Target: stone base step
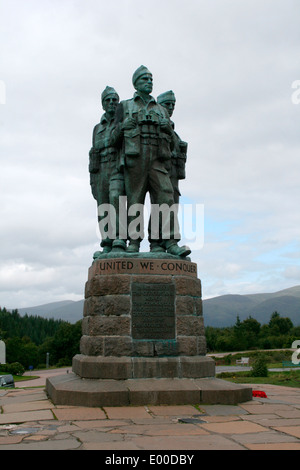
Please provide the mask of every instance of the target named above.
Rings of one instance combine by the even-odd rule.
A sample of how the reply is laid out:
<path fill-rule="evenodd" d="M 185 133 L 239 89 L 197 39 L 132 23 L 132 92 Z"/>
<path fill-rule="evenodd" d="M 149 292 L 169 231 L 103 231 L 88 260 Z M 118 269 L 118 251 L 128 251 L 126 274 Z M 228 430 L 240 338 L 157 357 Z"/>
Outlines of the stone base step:
<path fill-rule="evenodd" d="M 244 402 L 252 399 L 252 388 L 213 378 L 190 379 L 184 378 L 159 378 L 117 380 L 83 379 L 73 373 L 60 376 L 55 376 L 46 380 L 46 392 L 55 405 L 64 405 L 93 407 L 114 406 L 145 405 L 172 405 L 195 404 L 235 404 Z"/>
<path fill-rule="evenodd" d="M 215 376 L 215 363 L 212 358 L 204 356 L 188 356 L 166 357 L 157 357 L 153 358 L 145 357 L 135 357 L 87 356 L 78 354 L 73 357 L 72 371 L 82 378 L 93 379 L 114 379 L 118 380 L 148 378 L 206 378 Z"/>

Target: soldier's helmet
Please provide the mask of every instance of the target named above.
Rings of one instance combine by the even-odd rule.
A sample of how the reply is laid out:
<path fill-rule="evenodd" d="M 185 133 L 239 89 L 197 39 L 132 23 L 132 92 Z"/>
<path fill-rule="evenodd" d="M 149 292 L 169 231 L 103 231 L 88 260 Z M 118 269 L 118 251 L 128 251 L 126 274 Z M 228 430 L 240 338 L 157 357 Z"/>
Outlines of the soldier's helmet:
<path fill-rule="evenodd" d="M 101 102 L 103 103 L 107 96 L 112 95 L 116 95 L 116 96 L 119 101 L 119 96 L 115 89 L 109 86 L 106 86 L 106 87 L 102 93 L 101 96 Z"/>
<path fill-rule="evenodd" d="M 134 72 L 132 79 L 132 82 L 135 87 L 135 85 L 136 81 L 142 76 L 146 74 L 150 74 L 152 77 L 152 74 L 147 67 L 146 67 L 142 65 Z"/>

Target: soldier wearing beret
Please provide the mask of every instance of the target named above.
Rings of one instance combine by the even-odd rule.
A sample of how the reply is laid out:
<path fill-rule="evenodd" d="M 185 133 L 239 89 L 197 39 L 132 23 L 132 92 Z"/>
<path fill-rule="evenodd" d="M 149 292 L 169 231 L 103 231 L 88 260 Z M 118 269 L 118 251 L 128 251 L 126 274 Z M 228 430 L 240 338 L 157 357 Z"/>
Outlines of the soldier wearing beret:
<path fill-rule="evenodd" d="M 151 95 L 153 84 L 152 74 L 145 66 L 141 66 L 133 74 L 132 82 L 136 91 L 132 99 L 121 101 L 117 109 L 115 123 L 116 123 L 115 142 L 121 149 L 121 165 L 124 169 L 125 188 L 127 199 L 128 210 L 136 204 L 144 205 L 146 193 L 150 193 L 151 203 L 157 205 L 165 204 L 170 208 L 174 203 L 173 189 L 168 172 L 171 164 L 171 150 L 173 129 L 166 109 L 157 103 Z M 177 243 L 178 235 L 174 227 L 178 227 L 171 214 L 169 220 L 162 220 L 160 229 L 161 233 L 166 233 L 163 228 L 168 226 L 169 236 L 165 241 L 166 252 L 180 256 L 187 256 L 191 251 L 186 247 L 179 247 Z M 142 237 L 136 237 L 134 232 L 130 233 L 130 225 L 135 216 L 129 214 L 128 219 L 129 234 L 128 232 L 129 241 L 128 252 L 138 252 Z"/>
<path fill-rule="evenodd" d="M 171 120 L 171 124 L 174 132 L 173 135 L 173 141 L 174 143 L 172 153 L 171 164 L 171 168 L 169 173 L 174 192 L 174 201 L 177 205 L 179 202 L 180 195 L 179 184 L 179 180 L 185 179 L 185 168 L 187 153 L 187 143 L 182 141 L 178 135 L 175 131 L 175 124 Z M 172 117 L 175 107 L 176 100 L 174 92 L 171 90 L 160 94 L 157 98 L 157 102 L 162 106 L 167 109 L 170 118 Z"/>
<path fill-rule="evenodd" d="M 107 86 L 101 95 L 102 108 L 105 112 L 102 116 L 100 122 L 94 127 L 92 141 L 92 147 L 89 153 L 89 167 L 91 188 L 93 196 L 97 202 L 98 210 L 98 221 L 101 222 L 105 215 L 100 215 L 99 208 L 104 204 L 109 204 L 111 200 L 110 195 L 111 192 L 122 194 L 122 189 L 124 186 L 124 178 L 122 174 L 116 170 L 117 152 L 116 148 L 112 145 L 111 134 L 114 127 L 114 119 L 117 106 L 119 102 L 119 97 L 114 88 Z M 111 251 L 114 239 L 110 236 L 113 230 L 109 223 L 103 227 L 101 223 L 99 223 L 101 237 L 102 239 L 100 245 L 104 250 L 101 252 L 97 252 L 93 255 L 96 259 L 102 253 L 107 253 Z M 123 251 L 126 246 L 124 241 Z"/>
<path fill-rule="evenodd" d="M 175 125 L 173 121 L 171 121 L 173 131 L 172 140 L 171 165 L 169 169 L 169 174 L 174 194 L 174 203 L 178 205 L 180 196 L 181 194 L 179 188 L 179 180 L 185 179 L 185 170 L 187 146 L 187 143 L 182 141 L 175 131 Z M 170 118 L 172 117 L 175 107 L 176 100 L 174 91 L 170 90 L 161 94 L 157 98 L 157 102 L 166 109 Z M 162 240 L 152 240 L 150 230 L 150 222 L 148 229 L 149 235 L 149 241 L 153 251 L 164 251 L 164 244 Z"/>

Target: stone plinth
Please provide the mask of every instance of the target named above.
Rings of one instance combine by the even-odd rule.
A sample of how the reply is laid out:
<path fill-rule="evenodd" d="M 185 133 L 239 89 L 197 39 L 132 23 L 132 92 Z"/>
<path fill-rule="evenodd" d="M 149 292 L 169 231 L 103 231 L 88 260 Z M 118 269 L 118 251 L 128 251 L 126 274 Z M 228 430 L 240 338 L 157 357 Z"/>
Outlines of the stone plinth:
<path fill-rule="evenodd" d="M 201 283 L 197 276 L 197 265 L 191 262 L 175 259 L 159 259 L 123 258 L 99 260 L 91 266 L 85 289 L 84 315 L 80 348 L 81 355 L 80 360 L 82 365 L 85 356 L 90 366 L 90 358 L 96 358 L 99 365 L 99 357 L 133 357 L 154 358 L 192 356 L 205 356 L 206 350 L 201 295 Z M 174 375 L 178 377 L 178 372 L 173 368 Z M 210 375 L 214 375 L 213 369 Z"/>
<path fill-rule="evenodd" d="M 184 260 L 165 254 L 156 256 L 139 253 L 135 255 L 125 255 L 121 258 L 111 254 L 94 262 L 90 268 L 86 285 L 80 351 L 73 359 L 73 373 L 70 377 L 47 379 L 46 386 L 49 396 L 58 404 L 91 404 L 87 406 L 159 403 L 200 403 L 204 397 L 208 403 L 211 396 L 216 403 L 234 403 L 251 399 L 251 388 L 229 387 L 225 381 L 222 394 L 222 381 L 215 380 L 215 362 L 206 355 L 206 344 L 202 311 L 201 283 L 197 276 L 197 265 L 188 260 Z"/>

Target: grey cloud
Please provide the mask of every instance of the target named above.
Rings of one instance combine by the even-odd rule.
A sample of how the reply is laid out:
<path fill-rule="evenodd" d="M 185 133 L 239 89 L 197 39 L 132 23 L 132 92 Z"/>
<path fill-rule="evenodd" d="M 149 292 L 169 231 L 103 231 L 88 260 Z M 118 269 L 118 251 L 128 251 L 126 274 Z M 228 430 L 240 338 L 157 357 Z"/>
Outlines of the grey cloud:
<path fill-rule="evenodd" d="M 254 257 L 271 251 L 272 239 L 281 248 L 299 240 L 299 174 L 300 170 L 298 130 L 300 107 L 291 103 L 291 83 L 300 77 L 298 61 L 299 49 L 298 2 L 294 0 L 244 0 L 188 0 L 152 0 L 151 7 L 137 0 L 110 2 L 96 0 L 64 2 L 57 0 L 11 0 L 2 7 L 4 20 L 1 35 L 2 80 L 6 83 L 6 105 L 0 105 L 1 147 L 0 197 L 1 245 L 0 305 L 25 306 L 80 296 L 93 253 L 99 246 L 96 230 L 96 206 L 90 192 L 87 168 L 92 129 L 102 114 L 99 96 L 106 85 L 115 86 L 123 100 L 133 95 L 131 74 L 143 62 L 154 74 L 154 95 L 171 88 L 176 92 L 177 101 L 174 118 L 179 135 L 189 143 L 187 179 L 181 183 L 182 194 L 197 202 L 204 203 L 206 217 L 221 222 L 240 222 L 226 233 L 206 231 L 204 248 L 192 256 L 198 264 L 206 295 L 254 292 L 258 289 L 279 290 L 297 281 L 300 251 L 290 251 L 290 261 L 280 266 L 275 256 L 271 267 Z"/>

